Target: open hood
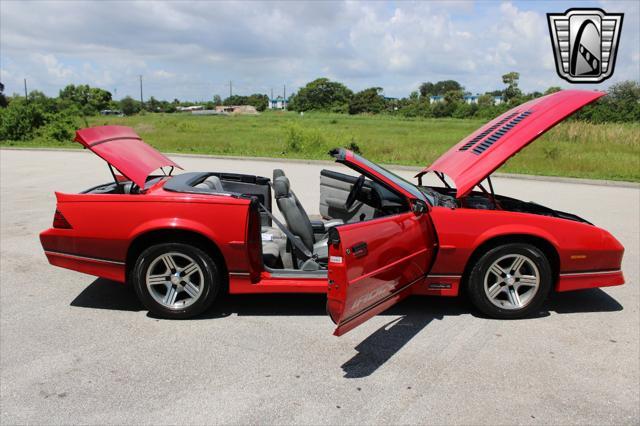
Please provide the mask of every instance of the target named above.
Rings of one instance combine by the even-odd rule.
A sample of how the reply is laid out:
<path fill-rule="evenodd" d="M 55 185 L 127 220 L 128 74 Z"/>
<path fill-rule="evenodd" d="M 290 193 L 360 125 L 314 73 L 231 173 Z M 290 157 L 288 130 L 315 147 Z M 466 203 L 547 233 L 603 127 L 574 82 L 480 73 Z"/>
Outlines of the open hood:
<path fill-rule="evenodd" d="M 146 143 L 130 128 L 123 126 L 99 126 L 77 130 L 75 140 L 99 156 L 139 187 L 144 188 L 147 177 L 155 170 L 166 166 L 182 168 Z"/>
<path fill-rule="evenodd" d="M 579 109 L 605 95 L 605 92 L 575 90 L 563 90 L 522 104 L 506 112 L 485 125 L 461 141 L 440 157 L 431 165 L 420 172 L 417 178 L 431 171 L 445 174 L 454 181 L 457 191 L 457 197 L 462 197 L 519 151 L 562 120 Z"/>

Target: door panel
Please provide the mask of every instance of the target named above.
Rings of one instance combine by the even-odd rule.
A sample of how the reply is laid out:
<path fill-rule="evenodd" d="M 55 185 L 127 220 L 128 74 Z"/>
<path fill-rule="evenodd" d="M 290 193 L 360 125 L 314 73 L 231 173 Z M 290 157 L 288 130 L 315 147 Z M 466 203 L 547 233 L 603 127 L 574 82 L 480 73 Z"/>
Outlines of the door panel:
<path fill-rule="evenodd" d="M 409 294 L 411 286 L 424 280 L 431 265 L 435 247 L 435 237 L 429 214 L 417 215 L 411 212 L 372 220 L 343 225 L 330 230 L 330 237 L 328 275 L 328 313 L 337 325 L 334 334 L 339 336 L 352 329 L 398 302 Z"/>
<path fill-rule="evenodd" d="M 375 211 L 374 208 L 367 205 L 357 200 L 349 210 L 344 205 L 351 189 L 357 178 L 352 176 L 328 170 L 322 170 L 320 176 L 320 213 L 323 218 L 328 219 L 342 219 L 345 223 L 373 219 Z"/>

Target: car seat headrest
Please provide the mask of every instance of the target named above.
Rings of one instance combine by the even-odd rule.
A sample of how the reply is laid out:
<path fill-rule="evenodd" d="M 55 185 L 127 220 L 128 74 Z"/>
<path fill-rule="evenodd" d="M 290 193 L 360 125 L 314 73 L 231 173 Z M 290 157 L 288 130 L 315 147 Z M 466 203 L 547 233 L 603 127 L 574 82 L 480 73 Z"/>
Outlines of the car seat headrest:
<path fill-rule="evenodd" d="M 290 191 L 290 184 L 288 178 L 285 176 L 281 176 L 274 179 L 273 185 L 274 193 L 276 198 L 285 197 L 289 195 Z"/>
<path fill-rule="evenodd" d="M 283 170 L 281 169 L 274 169 L 273 172 L 273 181 L 274 183 L 277 178 L 285 176 L 285 174 Z"/>
<path fill-rule="evenodd" d="M 224 190 L 221 179 L 214 175 L 210 175 L 212 176 L 207 177 L 203 183 L 208 184 L 211 189 L 219 192 L 223 192 Z"/>

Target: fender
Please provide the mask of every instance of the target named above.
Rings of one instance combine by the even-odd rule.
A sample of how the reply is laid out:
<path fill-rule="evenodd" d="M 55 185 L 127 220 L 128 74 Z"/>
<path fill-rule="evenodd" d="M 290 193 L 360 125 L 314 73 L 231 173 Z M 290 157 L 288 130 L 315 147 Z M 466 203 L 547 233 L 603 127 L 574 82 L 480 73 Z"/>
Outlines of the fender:
<path fill-rule="evenodd" d="M 518 223 L 498 226 L 487 229 L 478 236 L 473 243 L 473 251 L 481 245 L 491 239 L 499 237 L 503 237 L 511 235 L 526 235 L 543 239 L 547 241 L 559 252 L 559 245 L 555 237 L 547 231 L 539 227 Z"/>

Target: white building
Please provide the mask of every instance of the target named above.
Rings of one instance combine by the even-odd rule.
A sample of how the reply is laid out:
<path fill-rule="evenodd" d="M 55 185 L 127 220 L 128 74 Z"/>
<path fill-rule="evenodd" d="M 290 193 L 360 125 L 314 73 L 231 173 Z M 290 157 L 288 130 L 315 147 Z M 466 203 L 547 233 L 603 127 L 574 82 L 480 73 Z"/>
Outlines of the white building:
<path fill-rule="evenodd" d="M 276 97 L 278 98 L 273 98 L 269 100 L 268 108 L 271 109 L 276 109 L 283 110 L 287 109 L 287 105 L 288 103 L 286 99 L 280 96 Z"/>
<path fill-rule="evenodd" d="M 468 104 L 477 104 L 478 102 L 479 95 L 477 94 L 475 95 L 465 95 L 463 98 L 464 102 Z"/>

